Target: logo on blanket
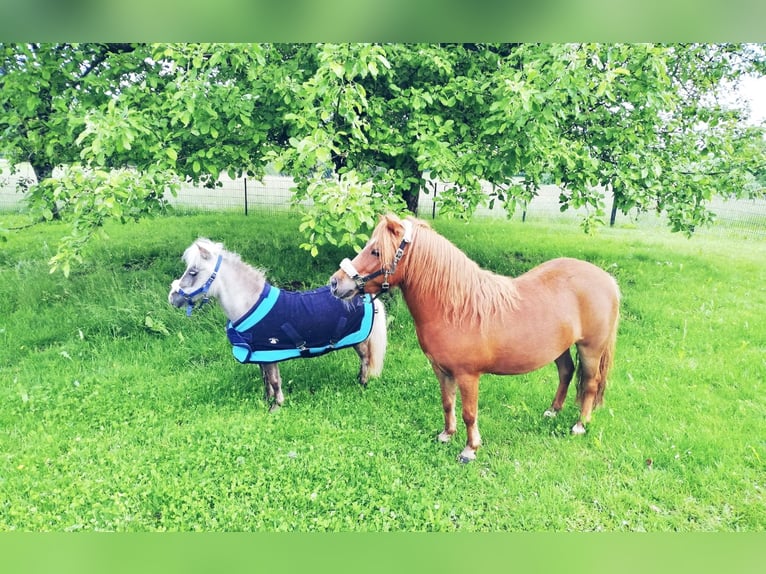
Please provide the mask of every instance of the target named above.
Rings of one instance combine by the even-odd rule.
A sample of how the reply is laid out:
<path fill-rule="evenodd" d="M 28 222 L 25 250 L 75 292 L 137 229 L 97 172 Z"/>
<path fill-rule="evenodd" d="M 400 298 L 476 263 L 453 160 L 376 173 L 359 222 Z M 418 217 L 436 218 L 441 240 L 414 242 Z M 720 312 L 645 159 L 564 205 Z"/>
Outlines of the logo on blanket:
<path fill-rule="evenodd" d="M 227 335 L 232 346 L 235 358 L 242 363 L 270 363 L 301 357 L 312 357 L 324 354 L 330 351 L 355 345 L 367 339 L 371 331 L 374 313 L 373 303 L 369 295 L 358 296 L 350 301 L 343 301 L 334 297 L 327 286 L 315 290 L 299 292 L 283 291 L 266 283 L 258 301 L 245 315 L 236 321 L 227 323 Z"/>

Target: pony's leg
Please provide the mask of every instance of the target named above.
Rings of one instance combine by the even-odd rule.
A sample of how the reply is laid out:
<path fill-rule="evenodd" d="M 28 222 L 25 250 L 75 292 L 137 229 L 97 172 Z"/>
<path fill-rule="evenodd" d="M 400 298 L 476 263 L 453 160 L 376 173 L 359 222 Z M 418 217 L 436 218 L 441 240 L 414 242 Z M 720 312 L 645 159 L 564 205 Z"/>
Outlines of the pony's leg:
<path fill-rule="evenodd" d="M 468 374 L 456 378 L 459 390 L 460 388 L 462 408 L 462 417 L 466 427 L 467 437 L 467 442 L 465 447 L 459 456 L 459 461 L 463 463 L 468 463 L 476 458 L 476 451 L 481 445 L 481 438 L 478 426 L 478 391 L 479 379 L 478 375 Z"/>
<path fill-rule="evenodd" d="M 562 408 L 567 394 L 568 388 L 573 376 L 575 368 L 571 355 L 570 348 L 563 353 L 554 361 L 557 367 L 559 379 L 559 384 L 550 408 L 544 412 L 544 416 L 549 417 L 555 417 Z"/>
<path fill-rule="evenodd" d="M 266 400 L 271 404 L 270 411 L 276 411 L 282 406 L 284 399 L 281 386 L 282 382 L 279 367 L 276 363 L 260 363 L 262 378 L 264 383 Z"/>
<path fill-rule="evenodd" d="M 580 367 L 578 386 L 578 401 L 580 404 L 580 417 L 577 423 L 572 427 L 571 432 L 577 435 L 581 435 L 586 433 L 585 425 L 590 422 L 592 412 L 596 395 L 599 387 L 599 383 L 601 354 L 600 350 L 594 350 L 583 346 L 578 348 Z"/>
<path fill-rule="evenodd" d="M 435 365 L 432 365 L 440 384 L 441 393 L 444 418 L 444 429 L 437 437 L 440 442 L 445 443 L 449 442 L 456 431 L 455 401 L 457 386 L 456 381 L 448 374 Z"/>
<path fill-rule="evenodd" d="M 370 356 L 370 344 L 368 339 L 358 344 L 353 347 L 360 359 L 360 368 L 358 374 L 358 380 L 362 387 L 366 388 L 369 378 Z"/>

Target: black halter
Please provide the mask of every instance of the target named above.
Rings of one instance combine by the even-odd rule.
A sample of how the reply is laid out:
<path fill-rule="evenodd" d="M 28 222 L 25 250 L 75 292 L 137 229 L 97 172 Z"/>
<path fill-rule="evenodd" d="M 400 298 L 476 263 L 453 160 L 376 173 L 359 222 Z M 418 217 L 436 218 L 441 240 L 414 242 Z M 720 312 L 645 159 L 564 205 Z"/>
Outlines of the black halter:
<path fill-rule="evenodd" d="M 381 286 L 381 291 L 371 298 L 374 300 L 389 290 L 390 286 L 388 279 L 389 276 L 394 274 L 398 264 L 404 254 L 404 249 L 412 240 L 412 225 L 410 221 L 405 220 L 401 221 L 405 231 L 404 236 L 394 256 L 391 266 L 387 268 L 384 267 L 368 275 L 361 276 L 348 258 L 343 259 L 340 264 L 340 268 L 356 283 L 357 291 L 363 295 L 365 286 L 368 281 L 381 275 L 384 275 L 384 280 Z"/>

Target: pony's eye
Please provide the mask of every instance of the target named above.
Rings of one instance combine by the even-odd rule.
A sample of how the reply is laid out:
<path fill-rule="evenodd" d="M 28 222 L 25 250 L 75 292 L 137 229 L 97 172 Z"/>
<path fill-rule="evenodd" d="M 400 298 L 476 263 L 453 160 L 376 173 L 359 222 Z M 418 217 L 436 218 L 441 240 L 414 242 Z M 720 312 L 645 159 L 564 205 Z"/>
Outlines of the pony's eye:
<path fill-rule="evenodd" d="M 378 249 L 373 249 L 372 248 L 371 253 L 374 257 L 378 258 L 380 257 L 380 253 Z"/>
<path fill-rule="evenodd" d="M 198 273 L 199 272 L 195 269 L 190 269 L 189 271 L 189 275 L 193 277 L 195 277 Z"/>

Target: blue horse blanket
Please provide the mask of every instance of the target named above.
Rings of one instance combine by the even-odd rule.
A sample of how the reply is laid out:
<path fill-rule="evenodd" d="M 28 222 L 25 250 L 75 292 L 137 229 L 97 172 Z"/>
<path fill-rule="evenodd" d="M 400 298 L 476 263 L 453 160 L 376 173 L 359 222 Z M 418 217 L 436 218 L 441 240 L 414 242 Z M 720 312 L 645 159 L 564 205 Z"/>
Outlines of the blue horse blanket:
<path fill-rule="evenodd" d="M 235 358 L 242 363 L 272 363 L 300 357 L 315 357 L 334 350 L 358 344 L 369 337 L 372 327 L 374 312 L 372 300 L 369 295 L 355 297 L 350 301 L 342 301 L 333 296 L 327 286 L 315 290 L 299 292 L 285 291 L 266 283 L 258 300 L 248 312 L 236 321 L 227 323 L 227 335 L 232 346 Z"/>

